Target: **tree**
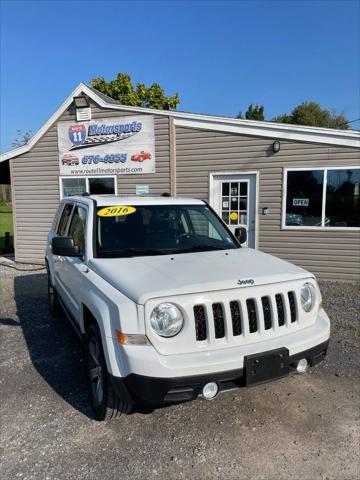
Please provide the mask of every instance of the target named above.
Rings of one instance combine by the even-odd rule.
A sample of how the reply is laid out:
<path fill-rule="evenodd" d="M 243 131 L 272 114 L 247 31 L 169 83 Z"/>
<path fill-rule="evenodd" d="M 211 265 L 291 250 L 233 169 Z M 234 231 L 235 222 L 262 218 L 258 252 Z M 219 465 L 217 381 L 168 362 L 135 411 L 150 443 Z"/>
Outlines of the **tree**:
<path fill-rule="evenodd" d="M 32 132 L 31 130 L 27 130 L 23 135 L 21 131 L 21 130 L 18 129 L 17 132 L 17 136 L 13 142 L 12 143 L 12 147 L 17 148 L 27 144 L 30 140 L 32 136 Z"/>
<path fill-rule="evenodd" d="M 317 102 L 303 102 L 292 110 L 291 114 L 284 114 L 274 118 L 273 122 L 294 124 L 339 129 L 349 129 L 349 124 L 343 113 L 336 114 L 336 112 L 323 109 Z"/>
<path fill-rule="evenodd" d="M 262 105 L 257 105 L 257 103 L 254 107 L 253 104 L 250 104 L 245 114 L 245 118 L 249 120 L 257 120 L 264 121 L 265 117 L 264 116 L 264 106 Z M 236 118 L 243 118 L 241 110 Z"/>
<path fill-rule="evenodd" d="M 176 109 L 179 103 L 179 98 L 178 93 L 166 97 L 164 89 L 161 88 L 159 84 L 153 83 L 150 87 L 146 87 L 143 83 L 137 83 L 135 87 L 132 83 L 130 75 L 123 73 L 118 73 L 115 79 L 108 82 L 102 76 L 92 79 L 90 83 L 92 87 L 118 101 L 123 105 L 138 106 L 156 109 L 169 110 Z"/>

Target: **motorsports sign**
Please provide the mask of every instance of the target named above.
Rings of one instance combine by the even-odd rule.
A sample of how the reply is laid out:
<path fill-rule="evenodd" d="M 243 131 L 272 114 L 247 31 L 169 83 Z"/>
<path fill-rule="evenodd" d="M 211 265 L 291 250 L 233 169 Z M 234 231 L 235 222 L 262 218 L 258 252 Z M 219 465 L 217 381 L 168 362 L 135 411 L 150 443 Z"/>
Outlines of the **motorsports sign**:
<path fill-rule="evenodd" d="M 154 120 L 152 116 L 144 116 L 118 117 L 98 119 L 92 121 L 79 123 L 71 122 L 58 122 L 58 139 L 60 170 L 60 175 L 113 174 L 146 174 L 155 172 L 155 155 Z"/>

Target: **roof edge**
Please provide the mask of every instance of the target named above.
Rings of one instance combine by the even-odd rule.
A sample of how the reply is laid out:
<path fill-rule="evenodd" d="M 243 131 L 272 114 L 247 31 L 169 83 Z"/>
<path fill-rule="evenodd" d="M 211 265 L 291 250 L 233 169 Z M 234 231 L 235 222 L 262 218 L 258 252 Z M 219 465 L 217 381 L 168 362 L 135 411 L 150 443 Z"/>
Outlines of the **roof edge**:
<path fill-rule="evenodd" d="M 119 103 L 109 103 L 101 97 L 92 88 L 81 82 L 35 134 L 26 145 L 5 152 L 0 155 L 0 162 L 13 158 L 28 152 L 37 143 L 50 127 L 64 112 L 71 105 L 74 96 L 84 93 L 101 107 L 109 109 L 174 117 L 176 125 L 192 128 L 205 129 L 241 134 L 276 138 L 347 146 L 360 148 L 360 132 L 353 130 L 342 130 L 286 124 L 263 121 L 257 121 L 209 115 L 173 111 L 161 110 L 123 105 Z"/>

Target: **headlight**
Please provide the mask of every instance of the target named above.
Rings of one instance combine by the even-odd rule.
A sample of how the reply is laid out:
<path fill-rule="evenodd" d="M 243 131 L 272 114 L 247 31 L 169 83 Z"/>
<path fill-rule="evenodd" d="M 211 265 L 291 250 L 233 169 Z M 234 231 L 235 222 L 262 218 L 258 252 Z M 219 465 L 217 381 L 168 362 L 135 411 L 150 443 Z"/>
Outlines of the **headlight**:
<path fill-rule="evenodd" d="M 159 335 L 163 337 L 170 337 L 174 336 L 179 333 L 183 325 L 183 316 L 180 310 L 174 304 L 170 303 L 162 303 L 155 307 L 152 312 L 150 319 L 152 329 Z"/>
<path fill-rule="evenodd" d="M 302 308 L 303 308 L 305 312 L 310 312 L 310 311 L 313 307 L 315 303 L 315 298 L 316 296 L 315 289 L 312 284 L 308 283 L 305 283 L 302 287 L 300 292 L 301 302 Z"/>

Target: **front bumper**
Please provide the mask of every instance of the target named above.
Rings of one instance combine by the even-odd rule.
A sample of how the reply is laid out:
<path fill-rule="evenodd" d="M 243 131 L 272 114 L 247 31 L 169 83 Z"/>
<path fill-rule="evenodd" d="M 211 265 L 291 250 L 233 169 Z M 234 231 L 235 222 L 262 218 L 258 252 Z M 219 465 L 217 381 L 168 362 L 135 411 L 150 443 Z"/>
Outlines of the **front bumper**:
<path fill-rule="evenodd" d="M 245 377 L 243 368 L 227 371 L 201 375 L 169 378 L 150 377 L 132 373 L 124 378 L 110 376 L 114 389 L 118 394 L 134 404 L 144 403 L 157 405 L 162 404 L 168 404 L 192 400 L 198 397 L 201 392 L 204 385 L 209 382 L 217 382 L 219 387 L 219 392 L 239 388 L 245 386 Z M 326 355 L 329 341 L 328 340 L 306 350 L 289 356 L 289 365 L 295 370 L 296 362 L 302 358 L 307 359 L 311 367 L 322 361 Z"/>

